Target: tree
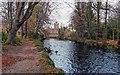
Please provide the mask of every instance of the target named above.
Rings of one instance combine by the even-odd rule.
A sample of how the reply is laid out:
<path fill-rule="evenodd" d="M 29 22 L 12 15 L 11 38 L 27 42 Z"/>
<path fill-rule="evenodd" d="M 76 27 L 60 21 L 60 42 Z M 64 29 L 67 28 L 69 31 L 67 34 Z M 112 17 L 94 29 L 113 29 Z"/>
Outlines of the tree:
<path fill-rule="evenodd" d="M 98 29 L 97 27 L 97 34 L 96 39 L 97 41 L 99 36 L 100 30 L 99 31 L 100 26 L 100 14 L 101 2 L 97 2 L 97 25 Z"/>
<path fill-rule="evenodd" d="M 119 40 L 120 38 L 120 0 L 118 3 L 118 8 L 117 8 L 118 10 L 117 15 L 118 13 L 117 25 L 117 40 Z"/>
<path fill-rule="evenodd" d="M 92 8 L 92 2 L 88 2 L 87 7 L 86 18 L 87 16 L 86 21 L 87 19 L 88 32 L 88 38 L 91 38 L 92 29 L 90 28 L 93 26 L 93 22 L 94 14 Z"/>
<path fill-rule="evenodd" d="M 49 23 L 50 18 L 48 17 L 51 15 L 52 11 L 54 11 L 55 10 L 57 6 L 56 5 L 55 7 L 53 2 L 41 2 L 39 5 L 40 9 L 38 9 L 38 13 L 36 17 L 35 31 L 35 36 L 34 37 L 35 39 L 38 38 L 39 33 L 38 35 L 39 29 L 41 32 L 40 28 L 41 30 L 42 26 L 44 26 L 44 25 Z M 53 6 L 52 7 L 52 5 L 53 5 Z"/>
<path fill-rule="evenodd" d="M 1 17 L 2 15 L 2 20 L 6 22 L 7 26 L 7 32 L 9 32 L 12 28 L 13 23 L 14 19 L 14 15 L 13 17 L 15 11 L 14 10 L 14 3 L 13 2 L 9 2 L 5 3 L 7 2 L 3 2 L 0 4 L 2 9 L 0 12 Z"/>
<path fill-rule="evenodd" d="M 23 24 L 31 15 L 33 11 L 35 5 L 39 3 L 37 2 L 16 2 L 16 11 L 15 20 L 12 26 L 13 26 L 11 30 L 9 32 L 8 37 L 6 43 L 8 44 L 12 44 L 17 32 L 19 29 Z M 26 7 L 26 10 L 23 16 L 22 17 L 22 12 Z"/>
<path fill-rule="evenodd" d="M 38 9 L 38 13 L 36 17 L 36 22 L 35 26 L 36 24 L 35 29 L 35 36 L 34 37 L 35 39 L 38 38 L 38 32 L 41 27 L 49 20 L 48 13 L 47 13 L 49 6 L 49 2 L 45 3 L 46 2 L 42 2 L 39 6 L 40 7 L 42 7 Z"/>
<path fill-rule="evenodd" d="M 9 27 L 9 32 L 12 28 L 13 20 L 12 15 L 13 11 L 12 13 L 12 2 L 8 2 L 8 15 Z"/>
<path fill-rule="evenodd" d="M 76 31 L 77 36 L 83 38 L 85 35 L 87 26 L 86 25 L 86 3 L 84 2 L 77 2 L 76 4 L 75 2 L 75 7 L 73 16 L 72 17 L 72 22 Z M 69 4 L 69 6 L 70 6 L 70 5 Z"/>
<path fill-rule="evenodd" d="M 104 39 L 106 40 L 107 38 L 107 21 L 108 9 L 108 0 L 107 0 L 105 6 L 105 29 L 104 27 L 105 33 L 104 31 L 103 35 L 104 33 L 103 38 Z"/>

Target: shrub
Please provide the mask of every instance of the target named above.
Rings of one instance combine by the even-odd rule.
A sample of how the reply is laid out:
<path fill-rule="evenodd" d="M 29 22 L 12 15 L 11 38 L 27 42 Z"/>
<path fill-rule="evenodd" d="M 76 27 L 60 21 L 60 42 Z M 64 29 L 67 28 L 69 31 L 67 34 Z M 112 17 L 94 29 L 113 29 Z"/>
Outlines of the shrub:
<path fill-rule="evenodd" d="M 0 35 L 0 41 L 3 43 L 5 43 L 7 39 L 7 34 L 6 34 L 3 32 L 1 32 Z"/>
<path fill-rule="evenodd" d="M 39 40 L 43 42 L 44 38 L 45 40 L 44 35 L 41 34 L 39 38 L 41 39 Z"/>
<path fill-rule="evenodd" d="M 45 40 L 44 39 L 44 35 L 42 34 L 37 34 L 37 37 L 34 31 L 32 30 L 31 30 L 28 35 L 31 40 L 33 40 L 37 39 L 41 41 Z"/>
<path fill-rule="evenodd" d="M 35 46 L 38 46 L 43 47 L 43 43 L 39 40 L 35 40 L 34 38 L 33 42 L 34 40 Z"/>
<path fill-rule="evenodd" d="M 20 38 L 16 37 L 15 38 L 13 41 L 13 44 L 16 45 L 21 45 L 22 43 Z"/>
<path fill-rule="evenodd" d="M 28 35 L 30 39 L 33 39 L 34 37 L 34 33 L 35 35 L 34 31 L 30 31 Z"/>
<path fill-rule="evenodd" d="M 54 63 L 50 58 L 48 54 L 49 53 L 47 53 L 44 51 L 43 50 L 41 54 L 42 58 L 45 58 L 46 60 L 46 64 L 44 65 L 50 65 L 51 67 L 55 67 L 55 64 Z"/>
<path fill-rule="evenodd" d="M 7 39 L 7 34 L 3 32 L 1 32 L 0 35 L 0 41 L 3 43 L 5 43 Z M 13 45 L 20 45 L 22 43 L 20 38 L 18 38 L 17 35 L 13 41 Z"/>

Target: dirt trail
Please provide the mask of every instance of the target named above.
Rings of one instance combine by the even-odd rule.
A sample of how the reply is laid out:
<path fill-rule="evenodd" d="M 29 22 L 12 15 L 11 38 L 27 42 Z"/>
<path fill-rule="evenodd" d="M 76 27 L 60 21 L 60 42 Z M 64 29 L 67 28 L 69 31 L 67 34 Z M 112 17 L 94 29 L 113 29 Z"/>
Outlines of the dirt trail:
<path fill-rule="evenodd" d="M 33 43 L 32 45 L 32 41 L 30 41 L 26 39 L 26 41 L 25 39 L 22 46 L 5 46 L 5 50 L 3 50 L 2 55 L 2 72 L 5 73 L 40 73 L 39 57 L 39 53 L 38 53 L 34 51 L 36 48 L 34 45 Z"/>

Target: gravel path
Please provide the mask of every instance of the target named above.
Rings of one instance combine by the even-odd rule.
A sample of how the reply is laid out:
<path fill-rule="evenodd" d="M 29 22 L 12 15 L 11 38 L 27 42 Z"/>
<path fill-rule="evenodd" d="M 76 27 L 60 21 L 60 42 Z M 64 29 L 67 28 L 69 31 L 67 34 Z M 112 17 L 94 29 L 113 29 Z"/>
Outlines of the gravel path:
<path fill-rule="evenodd" d="M 38 53 L 34 51 L 36 48 L 34 45 L 33 43 L 32 45 L 32 41 L 30 41 L 26 39 L 26 41 L 25 39 L 22 46 L 5 46 L 5 48 L 2 53 L 2 72 L 5 73 L 40 73 L 39 57 L 39 53 Z"/>

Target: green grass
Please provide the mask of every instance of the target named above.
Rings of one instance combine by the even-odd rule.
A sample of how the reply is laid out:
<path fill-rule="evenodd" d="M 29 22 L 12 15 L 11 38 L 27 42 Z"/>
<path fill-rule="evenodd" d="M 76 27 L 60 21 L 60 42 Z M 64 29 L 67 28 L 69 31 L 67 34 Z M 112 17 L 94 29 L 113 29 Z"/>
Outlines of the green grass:
<path fill-rule="evenodd" d="M 53 67 L 55 67 L 54 63 L 50 58 L 48 54 L 48 52 L 47 54 L 44 50 L 42 53 L 42 57 L 46 59 L 47 59 L 48 63 L 48 65 L 49 65 Z"/>
<path fill-rule="evenodd" d="M 45 67 L 49 67 L 47 66 L 53 67 L 49 70 L 53 71 L 55 67 L 55 65 L 53 61 L 51 59 L 48 54 L 45 50 L 43 46 L 43 42 L 39 41 L 41 40 L 36 39 L 32 39 L 34 44 L 35 44 L 36 47 L 37 45 L 38 50 L 40 46 L 42 50 L 40 53 L 40 57 L 39 61 L 42 66 Z M 60 68 L 61 73 L 56 74 L 58 75 L 65 75 L 63 70 L 61 69 Z"/>
<path fill-rule="evenodd" d="M 43 47 L 43 43 L 39 40 L 37 40 L 33 39 L 35 46 L 38 46 Z"/>
<path fill-rule="evenodd" d="M 108 49 L 115 49 L 114 45 L 110 45 L 106 44 L 105 47 Z"/>

